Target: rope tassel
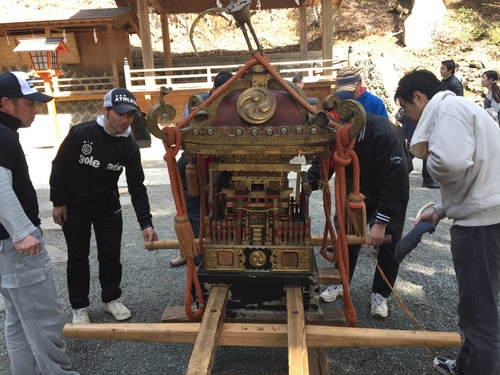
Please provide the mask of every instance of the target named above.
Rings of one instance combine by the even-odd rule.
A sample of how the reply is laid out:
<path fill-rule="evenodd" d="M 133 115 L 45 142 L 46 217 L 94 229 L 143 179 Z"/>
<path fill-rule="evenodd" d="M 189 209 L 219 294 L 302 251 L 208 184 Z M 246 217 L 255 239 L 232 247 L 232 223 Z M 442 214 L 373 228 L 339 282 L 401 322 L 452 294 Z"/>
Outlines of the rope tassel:
<path fill-rule="evenodd" d="M 198 197 L 199 195 L 198 183 L 197 172 L 197 167 L 195 164 L 189 163 L 186 167 L 186 182 L 188 193 L 191 197 Z"/>
<path fill-rule="evenodd" d="M 198 250 L 194 238 L 194 234 L 191 225 L 189 221 L 188 215 L 176 215 L 174 219 L 174 227 L 179 244 L 180 250 L 182 257 L 188 259 L 192 259 L 198 255 Z"/>
<path fill-rule="evenodd" d="M 365 198 L 363 194 L 358 194 L 350 193 L 348 197 L 347 208 L 347 234 L 353 234 L 357 237 L 363 239 L 366 243 L 367 235 L 367 225 L 366 210 L 364 202 L 364 198 Z"/>

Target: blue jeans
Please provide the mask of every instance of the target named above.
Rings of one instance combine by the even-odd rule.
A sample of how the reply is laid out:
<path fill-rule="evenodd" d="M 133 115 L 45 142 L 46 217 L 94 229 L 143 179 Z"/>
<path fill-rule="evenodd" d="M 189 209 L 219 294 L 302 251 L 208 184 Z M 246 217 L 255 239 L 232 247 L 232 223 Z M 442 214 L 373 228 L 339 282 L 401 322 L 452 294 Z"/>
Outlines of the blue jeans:
<path fill-rule="evenodd" d="M 453 225 L 451 229 L 451 251 L 458 284 L 459 299 L 457 311 L 459 318 L 459 326 L 464 335 L 465 339 L 457 359 L 458 368 L 467 374 L 490 375 L 500 375 L 500 321 L 498 309 L 498 297 L 500 289 L 500 224 L 486 226 L 468 227 Z"/>

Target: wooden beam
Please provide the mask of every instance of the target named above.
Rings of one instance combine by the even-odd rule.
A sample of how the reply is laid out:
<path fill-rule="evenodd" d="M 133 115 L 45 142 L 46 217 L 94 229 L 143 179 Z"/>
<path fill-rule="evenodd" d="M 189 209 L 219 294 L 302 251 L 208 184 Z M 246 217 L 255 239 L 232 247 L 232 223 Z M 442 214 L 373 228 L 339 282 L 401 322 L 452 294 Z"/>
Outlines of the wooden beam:
<path fill-rule="evenodd" d="M 461 343 L 461 338 L 459 333 L 422 331 L 338 327 L 317 325 L 306 325 L 305 330 L 306 339 L 309 347 L 454 347 L 459 347 Z M 201 323 L 100 323 L 78 324 L 69 323 L 65 325 L 63 334 L 67 337 L 77 338 L 175 343 L 195 343 Z M 221 332 L 217 344 L 223 346 L 287 347 L 287 324 L 241 323 L 223 323 Z"/>
<path fill-rule="evenodd" d="M 286 287 L 287 318 L 288 344 L 288 355 L 289 375 L 305 375 L 309 374 L 309 367 L 308 352 L 306 340 L 302 290 L 300 287 Z"/>
<path fill-rule="evenodd" d="M 110 53 L 112 72 L 114 80 L 114 86 L 116 87 L 120 87 L 118 70 L 116 54 L 115 49 L 112 47 L 115 45 L 114 40 L 114 29 L 112 25 L 113 24 L 107 24 L 108 44 Z"/>
<path fill-rule="evenodd" d="M 299 7 L 299 34 L 300 38 L 299 47 L 299 55 L 301 61 L 307 61 L 307 54 L 308 50 L 307 39 L 307 7 Z"/>
<path fill-rule="evenodd" d="M 229 287 L 225 285 L 217 285 L 212 287 L 209 296 L 208 301 L 194 346 L 191 355 L 189 363 L 187 368 L 186 375 L 198 375 L 211 374 L 217 343 L 222 327 L 223 320 L 225 315 L 228 298 Z"/>
<path fill-rule="evenodd" d="M 322 306 L 321 310 L 314 313 L 310 313 L 305 315 L 306 324 L 317 324 L 321 325 L 346 327 L 347 325 L 346 319 L 343 311 L 341 307 L 327 306 Z M 224 320 L 225 323 L 232 323 L 236 322 L 245 323 L 254 323 L 259 322 L 261 323 L 286 324 L 286 311 L 282 313 L 278 313 L 269 311 L 269 313 L 263 312 L 260 314 L 256 313 L 255 316 L 235 317 L 226 317 Z M 186 323 L 190 321 L 186 315 L 184 306 L 167 306 L 164 310 L 160 322 L 165 323 Z M 340 284 L 340 277 L 336 283 L 334 284 Z M 195 321 L 200 323 L 201 319 L 200 318 Z"/>
<path fill-rule="evenodd" d="M 309 363 L 309 375 L 328 375 L 330 374 L 327 357 L 326 358 L 326 353 L 324 348 L 314 348 L 308 347 Z"/>
<path fill-rule="evenodd" d="M 153 51 L 152 46 L 150 28 L 148 8 L 148 0 L 137 0 L 138 13 L 139 19 L 140 35 L 142 51 L 143 63 L 143 69 L 153 69 L 154 67 Z"/>
<path fill-rule="evenodd" d="M 165 12 L 165 8 L 164 3 L 163 1 L 153 0 L 149 0 L 150 4 L 154 7 L 157 12 L 160 13 L 160 14 Z"/>
<path fill-rule="evenodd" d="M 161 13 L 160 17 L 161 23 L 162 37 L 164 57 L 164 63 L 166 68 L 171 67 L 173 66 L 172 59 L 169 30 L 168 15 L 169 14 L 163 13 Z"/>
<path fill-rule="evenodd" d="M 145 249 L 151 250 L 160 249 L 179 249 L 179 244 L 177 240 L 159 240 L 152 243 L 153 244 L 144 243 Z M 360 238 L 353 235 L 347 235 L 347 239 L 349 244 L 364 244 L 364 240 Z M 323 236 L 319 235 L 312 235 L 311 238 L 312 242 L 312 246 L 321 246 L 323 238 Z M 385 235 L 384 239 L 384 243 L 389 243 L 392 241 L 392 237 L 389 235 Z M 327 244 L 331 244 L 332 242 L 329 236 Z M 198 243 L 198 239 L 195 239 L 195 242 Z"/>
<path fill-rule="evenodd" d="M 318 284 L 321 285 L 337 285 L 341 283 L 340 275 L 338 269 L 333 267 L 328 267 L 330 268 L 319 268 L 318 271 Z"/>
<path fill-rule="evenodd" d="M 196 13 L 198 14 L 210 8 L 215 7 L 215 0 L 191 0 L 188 7 L 186 2 L 182 0 L 170 0 L 168 1 L 163 1 L 164 7 L 164 11 L 169 14 Z M 270 1 L 261 1 L 261 10 L 274 9 L 281 9 L 296 8 L 300 6 L 293 0 L 274 0 Z M 257 9 L 257 2 L 253 1 L 250 7 L 253 11 Z M 227 6 L 230 0 L 222 0 L 223 7 Z"/>
<path fill-rule="evenodd" d="M 332 16 L 332 4 L 331 0 L 321 0 L 322 10 L 322 44 L 323 60 L 331 60 L 333 57 L 333 50 L 332 39 L 333 35 Z M 322 73 L 327 76 L 332 76 L 332 70 L 326 70 Z M 326 66 L 332 66 L 327 64 L 329 63 L 325 63 Z"/>

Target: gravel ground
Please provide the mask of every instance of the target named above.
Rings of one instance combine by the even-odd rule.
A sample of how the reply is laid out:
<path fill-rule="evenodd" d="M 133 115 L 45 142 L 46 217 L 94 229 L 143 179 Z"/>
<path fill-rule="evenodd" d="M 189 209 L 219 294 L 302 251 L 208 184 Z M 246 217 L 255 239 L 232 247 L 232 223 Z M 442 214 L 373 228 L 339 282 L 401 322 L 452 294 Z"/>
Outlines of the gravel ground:
<path fill-rule="evenodd" d="M 395 289 L 411 313 L 430 331 L 458 332 L 456 313 L 457 289 L 449 246 L 450 221 L 444 220 L 433 235 L 425 235 L 422 243 L 403 261 Z M 124 271 L 122 286 L 124 303 L 132 310 L 131 323 L 159 322 L 165 306 L 183 305 L 185 268 L 170 268 L 169 260 L 178 255 L 176 250 L 159 250 L 151 253 L 143 249 L 142 239 L 126 189 L 123 188 L 122 202 L 124 207 L 124 229 L 122 259 Z M 112 374 L 143 375 L 160 374 L 174 375 L 185 373 L 191 351 L 191 345 L 76 339 L 67 338 L 67 351 L 77 371 L 83 375 Z M 454 356 L 457 348 L 359 348 L 355 349 L 326 349 L 331 374 L 432 374 L 430 362 L 435 355 Z M 65 269 L 66 249 L 62 231 L 54 227 L 50 218 L 51 206 L 48 197 L 48 174 L 55 149 L 39 144 L 38 138 L 31 133 L 30 139 L 21 134 L 32 176 L 37 188 L 45 239 L 54 261 L 53 269 L 60 299 L 66 310 L 68 322 L 71 322 L 71 310 L 67 297 Z M 155 227 L 161 239 L 174 239 L 173 219 L 175 211 L 167 174 L 162 157 L 164 152 L 160 143 L 153 139 L 153 147 L 142 149 L 145 170 Z M 287 349 L 281 348 L 218 347 L 212 373 L 227 374 L 287 374 Z M 389 301 L 390 316 L 382 321 L 372 318 L 369 311 L 369 299 L 374 265 L 368 249 L 363 249 L 350 287 L 360 327 L 378 328 L 382 337 L 384 329 L 414 329 L 411 321 L 392 297 Z M 411 193 L 405 233 L 411 229 L 417 210 L 427 202 L 439 200 L 439 191 L 421 188 L 421 162 L 415 161 L 415 169 L 411 174 Z M 91 251 L 92 282 L 90 296 L 91 304 L 90 309 L 92 322 L 111 323 L 115 320 L 102 311 L 97 274 L 96 252 L 94 244 Z M 312 233 L 320 235 L 323 227 L 321 194 L 315 192 L 311 197 Z M 0 345 L 0 374 L 10 374 L 10 366 L 2 330 Z M 318 267 L 325 267 L 329 264 L 317 254 Z M 0 321 L 3 327 L 5 315 L 1 312 Z"/>

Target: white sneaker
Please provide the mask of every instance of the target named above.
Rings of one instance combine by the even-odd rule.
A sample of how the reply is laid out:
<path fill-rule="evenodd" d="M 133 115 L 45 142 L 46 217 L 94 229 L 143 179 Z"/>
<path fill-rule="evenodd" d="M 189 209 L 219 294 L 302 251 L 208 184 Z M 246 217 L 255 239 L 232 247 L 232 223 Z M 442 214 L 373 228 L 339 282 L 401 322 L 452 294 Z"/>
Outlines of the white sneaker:
<path fill-rule="evenodd" d="M 78 323 L 76 324 L 83 323 L 90 323 L 88 308 L 83 308 L 79 309 L 73 309 L 73 320 L 72 318 L 73 323 Z"/>
<path fill-rule="evenodd" d="M 104 311 L 113 315 L 116 320 L 123 320 L 127 319 L 131 317 L 131 313 L 129 309 L 122 304 L 119 300 L 114 300 L 108 303 L 104 303 Z"/>
<path fill-rule="evenodd" d="M 326 302 L 332 302 L 336 300 L 338 296 L 343 296 L 343 289 L 342 285 L 329 285 L 327 289 L 320 294 L 320 297 Z"/>
<path fill-rule="evenodd" d="M 371 296 L 371 314 L 373 317 L 380 318 L 386 318 L 388 315 L 388 311 L 387 300 L 388 299 L 377 293 L 372 293 Z"/>

